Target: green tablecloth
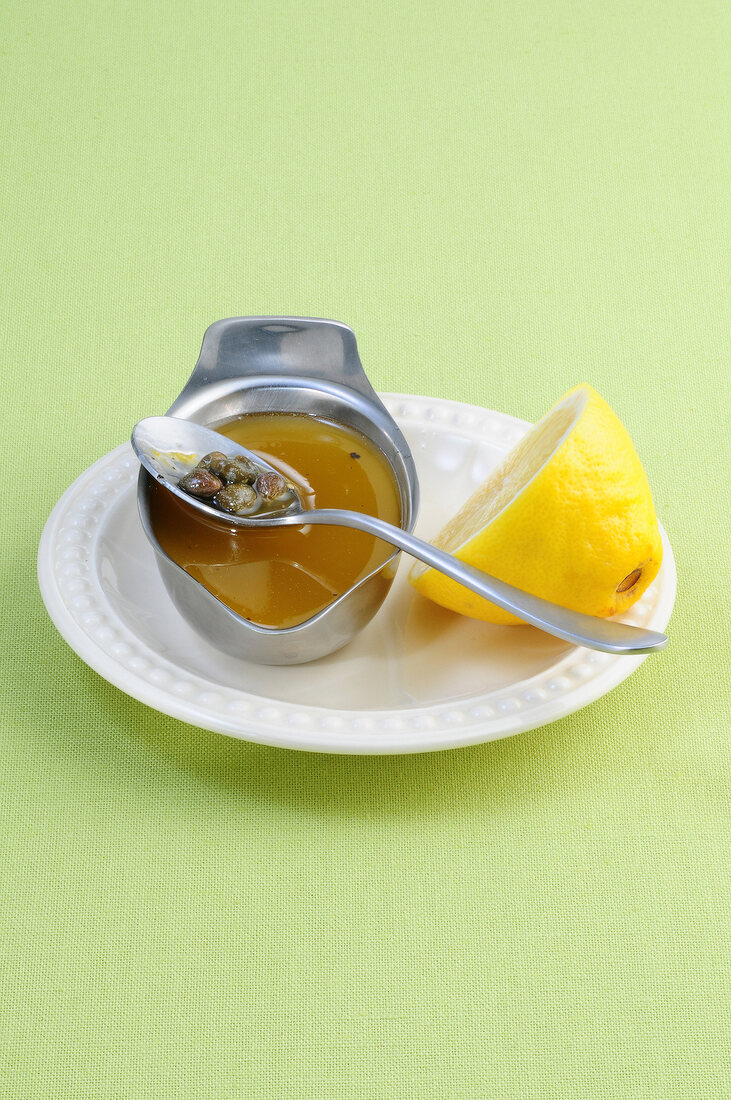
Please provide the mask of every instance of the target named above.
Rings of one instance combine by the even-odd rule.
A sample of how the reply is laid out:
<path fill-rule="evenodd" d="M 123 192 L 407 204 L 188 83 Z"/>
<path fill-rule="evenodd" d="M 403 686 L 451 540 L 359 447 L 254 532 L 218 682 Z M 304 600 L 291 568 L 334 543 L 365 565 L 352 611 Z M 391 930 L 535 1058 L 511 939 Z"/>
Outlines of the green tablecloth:
<path fill-rule="evenodd" d="M 5 7 L 1 73 L 5 94 L 3 213 L 4 594 L 2 739 L 3 1097 L 51 1100 L 430 1098 L 720 1100 L 731 1085 L 728 1052 L 728 504 L 723 489 L 728 477 L 728 6 L 711 0 L 550 0 L 259 4 L 23 1 Z M 341 318 L 355 328 L 364 364 L 378 389 L 449 396 L 535 419 L 572 384 L 587 379 L 611 402 L 634 436 L 677 558 L 680 585 L 669 648 L 599 703 L 547 728 L 485 747 L 412 757 L 338 758 L 262 748 L 193 729 L 133 702 L 88 669 L 58 637 L 36 591 L 34 554 L 44 520 L 62 490 L 145 414 L 164 409 L 193 365 L 205 326 L 221 316 L 283 313 Z"/>

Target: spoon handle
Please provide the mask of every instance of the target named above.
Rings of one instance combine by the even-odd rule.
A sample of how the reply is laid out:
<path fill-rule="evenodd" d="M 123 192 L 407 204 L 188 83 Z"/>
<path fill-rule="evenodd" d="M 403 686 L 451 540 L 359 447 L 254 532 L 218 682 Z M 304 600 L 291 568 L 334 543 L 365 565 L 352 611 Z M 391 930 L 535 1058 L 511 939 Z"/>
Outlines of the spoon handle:
<path fill-rule="evenodd" d="M 306 522 L 350 527 L 368 532 L 401 549 L 512 614 L 548 633 L 574 644 L 613 654 L 646 654 L 664 649 L 668 640 L 664 634 L 614 621 L 602 619 L 562 607 L 523 591 L 475 568 L 407 532 L 373 516 L 356 512 L 332 509 L 320 509 L 305 513 Z"/>

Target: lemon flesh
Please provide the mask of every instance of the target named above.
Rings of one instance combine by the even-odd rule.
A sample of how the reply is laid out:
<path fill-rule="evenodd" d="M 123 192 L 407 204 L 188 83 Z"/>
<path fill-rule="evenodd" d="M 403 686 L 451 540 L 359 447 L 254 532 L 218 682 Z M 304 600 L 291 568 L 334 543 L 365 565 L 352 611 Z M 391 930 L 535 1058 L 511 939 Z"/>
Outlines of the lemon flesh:
<path fill-rule="evenodd" d="M 435 546 L 500 579 L 559 605 L 603 618 L 623 612 L 639 599 L 658 573 L 662 558 L 662 544 L 648 481 L 628 433 L 607 403 L 589 385 L 582 384 L 569 392 L 519 442 L 432 541 Z M 416 562 L 409 575 L 410 583 L 422 594 L 442 606 L 468 616 L 495 623 L 514 624 L 521 621 L 433 569 Z"/>

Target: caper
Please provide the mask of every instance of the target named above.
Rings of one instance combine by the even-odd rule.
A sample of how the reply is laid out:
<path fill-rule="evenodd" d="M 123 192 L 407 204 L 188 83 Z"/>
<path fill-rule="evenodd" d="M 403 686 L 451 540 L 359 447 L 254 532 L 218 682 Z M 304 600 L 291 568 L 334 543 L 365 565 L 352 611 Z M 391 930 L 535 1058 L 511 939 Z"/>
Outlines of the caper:
<path fill-rule="evenodd" d="M 196 468 L 178 481 L 179 487 L 188 493 L 197 497 L 208 498 L 215 496 L 222 487 L 222 481 L 209 470 Z"/>
<path fill-rule="evenodd" d="M 197 464 L 198 469 L 212 470 L 214 474 L 218 474 L 217 466 L 228 461 L 227 457 L 221 451 L 216 451 L 205 455 Z"/>
<path fill-rule="evenodd" d="M 249 459 L 245 456 L 241 455 L 228 460 L 224 464 L 220 464 L 216 471 L 228 484 L 241 483 L 252 484 L 256 479 L 260 469 Z"/>
<path fill-rule="evenodd" d="M 255 486 L 263 500 L 273 500 L 283 496 L 288 490 L 288 486 L 284 478 L 277 473 L 273 472 L 262 472 L 256 479 Z"/>
<path fill-rule="evenodd" d="M 257 500 L 257 493 L 251 485 L 241 482 L 228 485 L 217 493 L 213 502 L 224 511 L 234 514 L 243 514 L 249 512 Z"/>

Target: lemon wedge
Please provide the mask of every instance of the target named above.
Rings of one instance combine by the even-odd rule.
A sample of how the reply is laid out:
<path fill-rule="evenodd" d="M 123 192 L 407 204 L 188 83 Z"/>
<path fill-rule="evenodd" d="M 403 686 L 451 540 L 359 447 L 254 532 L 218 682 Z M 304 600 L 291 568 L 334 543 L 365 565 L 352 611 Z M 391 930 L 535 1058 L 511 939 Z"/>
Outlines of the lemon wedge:
<path fill-rule="evenodd" d="M 522 589 L 568 608 L 605 618 L 623 612 L 639 599 L 658 573 L 662 559 L 662 544 L 648 480 L 628 433 L 611 408 L 590 385 L 582 384 L 570 391 L 517 444 L 432 541 L 461 560 Z M 494 623 L 519 623 L 518 619 L 431 568 L 417 562 L 409 574 L 410 583 L 425 597 L 455 612 Z"/>

